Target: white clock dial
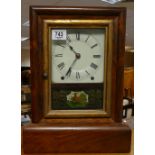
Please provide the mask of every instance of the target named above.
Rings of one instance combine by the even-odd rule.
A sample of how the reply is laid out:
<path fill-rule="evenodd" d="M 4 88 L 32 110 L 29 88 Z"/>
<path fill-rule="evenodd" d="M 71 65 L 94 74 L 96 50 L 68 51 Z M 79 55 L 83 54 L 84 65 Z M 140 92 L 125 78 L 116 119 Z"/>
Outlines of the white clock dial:
<path fill-rule="evenodd" d="M 103 29 L 101 34 L 100 35 L 101 30 L 95 29 L 71 29 L 67 30 L 67 39 L 64 41 L 53 41 L 52 48 L 52 81 L 56 83 L 92 83 L 103 82 L 103 71 L 104 49 L 104 36 Z"/>

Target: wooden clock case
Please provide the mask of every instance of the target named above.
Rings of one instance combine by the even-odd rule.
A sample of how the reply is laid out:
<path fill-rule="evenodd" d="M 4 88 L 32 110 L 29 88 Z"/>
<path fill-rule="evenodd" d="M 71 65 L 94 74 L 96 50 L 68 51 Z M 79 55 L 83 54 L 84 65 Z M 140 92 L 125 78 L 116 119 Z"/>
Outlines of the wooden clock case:
<path fill-rule="evenodd" d="M 97 7 L 58 7 L 54 6 L 50 7 L 32 6 L 30 9 L 30 31 L 31 61 L 32 83 L 32 124 L 24 127 L 23 132 L 23 145 L 25 153 L 105 153 L 128 152 L 130 151 L 131 137 L 131 132 L 130 128 L 122 123 L 122 110 L 123 88 L 123 78 L 124 62 L 125 40 L 125 30 L 126 10 L 125 8 Z M 112 65 L 111 74 L 112 74 L 111 87 L 111 113 L 109 117 L 105 117 L 61 118 L 44 118 L 44 91 L 43 83 L 48 77 L 48 75 L 44 73 L 43 50 L 43 21 L 46 19 L 77 19 L 111 19 L 113 24 L 112 57 L 111 61 Z"/>

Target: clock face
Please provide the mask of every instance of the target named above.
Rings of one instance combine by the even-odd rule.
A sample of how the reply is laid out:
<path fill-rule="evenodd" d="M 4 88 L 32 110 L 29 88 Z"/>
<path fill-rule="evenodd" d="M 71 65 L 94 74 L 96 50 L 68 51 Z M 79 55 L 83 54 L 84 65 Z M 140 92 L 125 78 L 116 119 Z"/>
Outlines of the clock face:
<path fill-rule="evenodd" d="M 104 29 L 65 29 L 63 30 L 53 30 L 50 32 L 57 32 L 58 38 L 52 38 L 52 44 L 51 48 L 52 52 L 51 57 L 52 55 L 52 82 L 55 83 L 102 83 L 104 79 L 103 80 L 104 74 L 104 41 Z"/>

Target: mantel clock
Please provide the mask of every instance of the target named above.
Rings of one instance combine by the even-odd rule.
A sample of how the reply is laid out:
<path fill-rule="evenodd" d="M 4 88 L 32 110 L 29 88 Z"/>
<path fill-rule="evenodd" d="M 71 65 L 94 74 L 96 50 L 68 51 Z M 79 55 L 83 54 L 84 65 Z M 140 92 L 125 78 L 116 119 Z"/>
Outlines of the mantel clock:
<path fill-rule="evenodd" d="M 32 6 L 30 9 L 30 33 L 32 85 L 32 120 L 33 124 L 25 127 L 23 133 L 24 151 L 27 153 L 91 153 L 114 152 L 130 152 L 130 144 L 131 132 L 129 128 L 121 122 L 122 116 L 123 73 L 124 63 L 125 33 L 126 8 L 88 7 L 54 7 Z"/>

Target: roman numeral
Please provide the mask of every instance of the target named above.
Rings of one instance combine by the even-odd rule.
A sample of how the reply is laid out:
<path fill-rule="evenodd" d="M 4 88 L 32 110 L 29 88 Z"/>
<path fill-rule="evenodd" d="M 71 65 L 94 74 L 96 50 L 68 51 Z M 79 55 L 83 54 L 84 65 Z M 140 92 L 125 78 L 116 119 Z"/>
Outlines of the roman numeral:
<path fill-rule="evenodd" d="M 70 42 L 71 42 L 71 40 L 69 36 L 67 34 L 67 41 Z"/>
<path fill-rule="evenodd" d="M 90 47 L 93 48 L 97 46 L 98 46 L 98 44 L 94 44 L 94 45 Z"/>
<path fill-rule="evenodd" d="M 100 55 L 93 55 L 94 58 L 100 58 L 102 56 Z"/>
<path fill-rule="evenodd" d="M 76 33 L 76 39 L 79 40 L 80 40 L 80 33 L 78 33 L 80 32 Z"/>
<path fill-rule="evenodd" d="M 85 41 L 86 42 L 87 42 L 90 36 L 88 36 Z"/>
<path fill-rule="evenodd" d="M 64 55 L 62 54 L 56 54 L 55 57 L 62 57 Z"/>
<path fill-rule="evenodd" d="M 91 62 L 90 67 L 91 67 L 96 70 L 98 66 L 96 64 L 92 63 Z"/>
<path fill-rule="evenodd" d="M 90 74 L 86 69 L 85 71 L 89 76 Z"/>
<path fill-rule="evenodd" d="M 62 70 L 64 67 L 65 65 L 63 61 L 62 63 L 61 63 L 57 65 L 60 70 Z"/>
<path fill-rule="evenodd" d="M 79 72 L 76 72 L 76 79 L 80 79 L 80 75 Z"/>

